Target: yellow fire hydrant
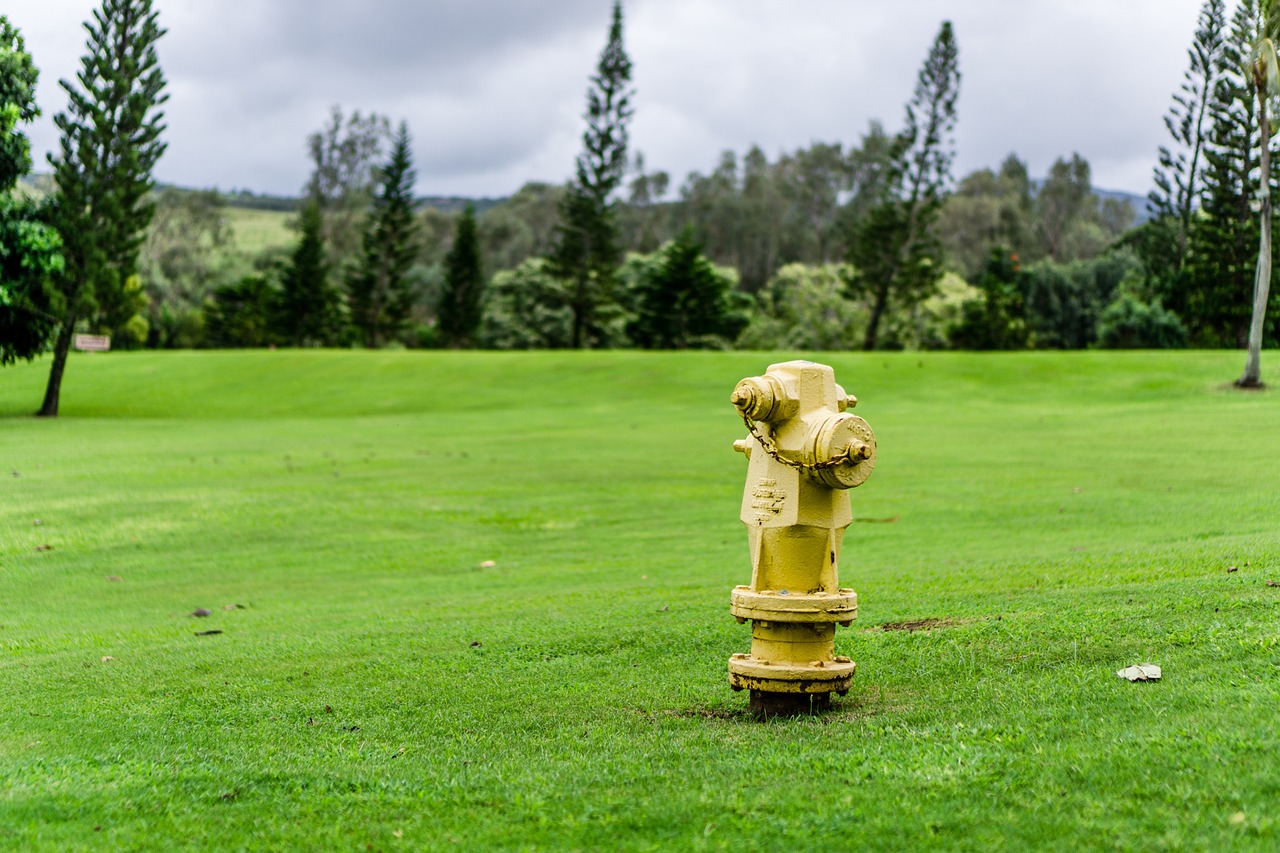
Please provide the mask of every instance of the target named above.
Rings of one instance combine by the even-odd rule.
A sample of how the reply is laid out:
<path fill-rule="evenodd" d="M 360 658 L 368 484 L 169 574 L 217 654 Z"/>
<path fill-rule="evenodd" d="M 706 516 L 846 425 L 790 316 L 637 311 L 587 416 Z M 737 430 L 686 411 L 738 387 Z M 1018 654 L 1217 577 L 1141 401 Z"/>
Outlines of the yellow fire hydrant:
<path fill-rule="evenodd" d="M 739 381 L 730 399 L 748 426 L 749 437 L 733 444 L 750 459 L 740 516 L 748 530 L 752 571 L 751 585 L 738 585 L 731 594 L 731 611 L 739 623 L 753 620 L 751 654 L 733 654 L 728 665 L 731 688 L 751 691 L 751 709 L 759 716 L 805 713 L 828 706 L 831 693 L 847 694 L 856 666 L 848 657 L 834 655 L 835 624 L 850 625 L 858 610 L 855 591 L 839 586 L 838 564 L 844 532 L 852 519 L 848 489 L 862 484 L 872 472 L 876 457 L 875 436 L 866 421 L 845 411 L 857 401 L 835 382 L 833 368 L 804 360 L 771 365 L 765 375 Z"/>

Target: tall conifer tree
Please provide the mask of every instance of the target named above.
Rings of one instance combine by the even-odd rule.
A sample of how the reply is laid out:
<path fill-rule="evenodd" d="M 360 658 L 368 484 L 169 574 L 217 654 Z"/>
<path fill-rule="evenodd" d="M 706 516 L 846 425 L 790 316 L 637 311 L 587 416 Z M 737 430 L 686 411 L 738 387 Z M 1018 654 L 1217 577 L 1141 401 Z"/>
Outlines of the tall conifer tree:
<path fill-rule="evenodd" d="M 1180 269 L 1187 251 L 1193 211 L 1199 202 L 1204 182 L 1205 159 L 1203 155 L 1212 120 L 1211 108 L 1220 71 L 1226 35 L 1225 0 L 1206 0 L 1201 10 L 1192 45 L 1188 51 L 1189 65 L 1164 122 L 1173 142 L 1173 149 L 1162 145 L 1159 150 L 1159 162 L 1154 171 L 1155 190 L 1149 194 L 1149 200 L 1159 216 L 1166 218 L 1175 228 L 1176 257 L 1171 261 L 1174 269 Z"/>
<path fill-rule="evenodd" d="M 444 343 L 456 348 L 467 348 L 475 346 L 477 333 L 482 317 L 484 290 L 479 243 L 473 206 L 467 204 L 458 222 L 452 247 L 445 258 L 445 281 L 437 314 L 438 328 Z"/>
<path fill-rule="evenodd" d="M 117 299 L 136 269 L 138 254 L 154 211 L 152 170 L 167 146 L 161 140 L 165 81 L 156 52 L 156 43 L 163 34 L 151 0 L 104 0 L 85 25 L 88 49 L 75 82 L 59 81 L 69 98 L 68 110 L 54 119 L 61 132 L 60 154 L 50 157 L 58 190 L 55 222 L 64 242 L 65 270 L 58 283 L 66 304 L 43 403 L 38 415 L 56 417 L 67 356 L 77 322 L 92 315 L 100 303 Z"/>
<path fill-rule="evenodd" d="M 944 21 L 920 71 L 913 95 L 907 106 L 905 128 L 898 136 L 889 158 L 890 168 L 882 198 L 854 228 L 848 257 L 861 273 L 854 289 L 870 296 L 872 306 L 863 348 L 870 350 L 878 346 L 881 322 L 892 299 L 908 307 L 929 296 L 942 274 L 941 247 L 931 231 L 941 209 L 951 177 L 950 167 L 955 155 L 954 131 L 960 80 L 958 48 L 950 21 Z"/>
<path fill-rule="evenodd" d="M 1219 62 L 1218 76 L 1210 106 L 1212 127 L 1205 144 L 1204 188 L 1201 199 L 1202 216 L 1195 217 L 1189 236 L 1189 248 L 1184 273 L 1166 296 L 1165 303 L 1185 321 L 1191 345 L 1206 347 L 1243 347 L 1247 341 L 1249 316 L 1248 299 L 1254 288 L 1260 239 L 1259 218 L 1252 208 L 1258 192 L 1259 135 L 1257 103 L 1246 68 L 1253 43 L 1261 30 L 1262 20 L 1258 0 L 1242 0 L 1233 15 Z"/>
<path fill-rule="evenodd" d="M 282 279 L 277 326 L 285 341 L 294 346 L 323 346 L 337 343 L 341 326 L 339 296 L 329 280 L 329 268 L 322 234 L 323 222 L 318 203 L 309 199 L 302 209 L 299 220 L 300 237 Z"/>
<path fill-rule="evenodd" d="M 390 160 L 382 170 L 380 191 L 374 201 L 369 222 L 364 234 L 362 256 L 348 283 L 349 305 L 353 323 L 358 330 L 366 347 L 377 348 L 405 328 L 411 307 L 412 296 L 408 274 L 418 253 L 417 229 L 413 214 L 413 189 L 416 182 L 407 123 L 402 122 L 394 141 Z"/>
<path fill-rule="evenodd" d="M 627 164 L 628 123 L 633 113 L 630 84 L 632 65 L 623 45 L 623 24 L 621 2 L 615 0 L 608 39 L 588 89 L 587 128 L 583 135 L 584 150 L 577 158 L 575 179 L 566 192 L 562 205 L 559 239 L 550 259 L 556 274 L 570 283 L 569 306 L 573 313 L 572 347 L 589 346 L 598 336 L 598 311 L 612 301 L 612 283 L 620 255 L 612 195 L 622 183 Z"/>

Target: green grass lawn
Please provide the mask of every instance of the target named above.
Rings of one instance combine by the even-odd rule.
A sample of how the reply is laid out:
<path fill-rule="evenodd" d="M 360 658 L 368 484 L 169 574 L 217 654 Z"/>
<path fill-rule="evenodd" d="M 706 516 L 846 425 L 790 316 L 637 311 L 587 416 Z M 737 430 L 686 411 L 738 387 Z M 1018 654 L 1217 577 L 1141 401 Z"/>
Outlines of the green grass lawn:
<path fill-rule="evenodd" d="M 755 723 L 727 684 L 726 659 L 751 643 L 727 611 L 730 588 L 749 579 L 746 536 L 737 517 L 746 465 L 730 444 L 745 433 L 727 398 L 736 381 L 787 357 L 756 354 L 313 352 L 73 354 L 58 421 L 35 420 L 46 364 L 0 370 L 0 849 L 423 849 L 457 843 L 468 849 L 1277 849 L 1280 845 L 1280 586 L 1280 479 L 1280 394 L 1228 391 L 1242 353 L 837 354 L 827 359 L 879 436 L 876 475 L 852 496 L 855 521 L 846 539 L 841 579 L 860 593 L 859 620 L 837 633 L 837 651 L 860 662 L 853 689 L 827 716 Z M 1162 682 L 1129 684 L 1115 670 L 1148 660 L 1164 667 Z M 931 630 L 884 630 L 914 620 L 937 620 Z"/>

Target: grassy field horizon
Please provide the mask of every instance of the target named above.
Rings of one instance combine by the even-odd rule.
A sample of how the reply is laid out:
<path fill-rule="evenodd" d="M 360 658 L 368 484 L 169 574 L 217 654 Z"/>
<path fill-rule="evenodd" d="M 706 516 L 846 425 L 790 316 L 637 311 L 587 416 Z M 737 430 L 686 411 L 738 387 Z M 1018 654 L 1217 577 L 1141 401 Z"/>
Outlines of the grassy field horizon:
<path fill-rule="evenodd" d="M 756 723 L 727 684 L 725 661 L 751 641 L 728 613 L 729 589 L 750 579 L 745 534 L 737 517 L 745 470 L 730 444 L 745 432 L 727 399 L 736 382 L 791 354 L 597 352 L 490 353 L 279 351 L 72 354 L 58 420 L 36 419 L 47 363 L 0 370 L 0 590 L 0 846 L 16 849 L 286 848 L 717 849 L 1275 849 L 1280 842 L 1280 534 L 1280 459 L 1276 455 L 1280 394 L 1233 391 L 1243 352 L 822 353 L 876 432 L 881 454 L 872 480 L 855 491 L 840 580 L 859 591 L 859 620 L 837 633 L 837 650 L 860 663 L 852 691 L 824 716 Z M 1115 670 L 1148 660 L 1165 668 L 1162 682 L 1130 685 Z M 1264 379 L 1280 353 L 1263 353 Z"/>

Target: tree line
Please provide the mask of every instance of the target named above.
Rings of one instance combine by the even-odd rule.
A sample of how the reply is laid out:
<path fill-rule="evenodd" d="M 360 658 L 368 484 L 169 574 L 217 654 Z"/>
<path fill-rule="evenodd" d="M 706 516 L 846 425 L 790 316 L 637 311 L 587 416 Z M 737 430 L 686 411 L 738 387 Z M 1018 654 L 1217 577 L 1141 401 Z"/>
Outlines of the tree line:
<path fill-rule="evenodd" d="M 87 25 L 89 51 L 61 116 L 62 152 L 51 158 L 57 190 L 40 202 L 11 188 L 30 166 L 19 124 L 34 117 L 34 69 L 14 28 L 2 29 L 6 111 L 0 121 L 0 153 L 16 152 L 0 175 L 2 233 L 23 235 L 0 261 L 0 358 L 9 361 L 52 349 L 52 412 L 72 331 L 109 332 L 122 347 L 366 346 L 529 348 L 598 347 L 813 349 L 1250 346 L 1250 352 L 1277 342 L 1277 318 L 1264 319 L 1270 273 L 1269 137 L 1277 8 L 1274 0 L 1240 0 L 1228 18 L 1225 0 L 1206 0 L 1189 54 L 1189 67 L 1166 121 L 1171 143 L 1161 150 L 1146 222 L 1136 225 L 1133 206 L 1094 193 L 1088 161 L 1075 152 L 1059 158 L 1040 182 L 1013 153 L 998 168 L 952 177 L 961 68 L 952 24 L 944 21 L 929 48 L 897 132 L 874 121 L 854 143 L 820 142 L 771 158 L 758 147 L 724 152 L 713 170 L 688 175 L 678 188 L 629 148 L 629 126 L 636 106 L 620 4 L 615 2 L 604 49 L 589 82 L 581 151 L 566 185 L 532 183 L 483 210 L 448 211 L 415 203 L 410 128 L 381 116 L 335 109 L 306 143 L 312 171 L 294 221 L 295 244 L 250 255 L 232 251 L 226 197 L 214 191 L 154 190 L 149 171 L 162 152 L 164 82 L 153 47 L 162 34 L 149 0 L 106 0 Z"/>

